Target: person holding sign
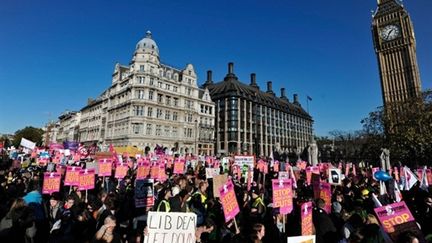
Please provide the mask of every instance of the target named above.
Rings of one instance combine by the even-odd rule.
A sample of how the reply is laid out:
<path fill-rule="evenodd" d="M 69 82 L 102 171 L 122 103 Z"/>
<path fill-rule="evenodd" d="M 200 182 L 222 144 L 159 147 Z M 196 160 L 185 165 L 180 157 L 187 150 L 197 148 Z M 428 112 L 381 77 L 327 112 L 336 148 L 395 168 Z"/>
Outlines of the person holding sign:
<path fill-rule="evenodd" d="M 162 200 L 158 203 L 157 210 L 159 212 L 170 212 L 171 210 L 169 199 L 172 197 L 171 191 L 169 188 L 165 188 L 160 192 L 160 196 L 162 196 Z"/>

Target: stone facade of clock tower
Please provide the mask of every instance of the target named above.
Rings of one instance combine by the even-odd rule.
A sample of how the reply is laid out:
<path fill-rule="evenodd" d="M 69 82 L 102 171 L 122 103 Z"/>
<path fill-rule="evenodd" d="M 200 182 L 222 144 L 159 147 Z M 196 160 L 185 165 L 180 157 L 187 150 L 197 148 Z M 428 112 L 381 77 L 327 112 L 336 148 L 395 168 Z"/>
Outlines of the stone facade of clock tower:
<path fill-rule="evenodd" d="M 416 54 L 416 44 L 413 26 L 409 15 L 402 4 L 397 0 L 378 0 L 378 7 L 373 16 L 372 27 L 372 31 L 375 50 L 378 60 L 380 75 L 383 101 L 385 108 L 394 103 L 402 102 L 421 95 L 421 84 Z"/>

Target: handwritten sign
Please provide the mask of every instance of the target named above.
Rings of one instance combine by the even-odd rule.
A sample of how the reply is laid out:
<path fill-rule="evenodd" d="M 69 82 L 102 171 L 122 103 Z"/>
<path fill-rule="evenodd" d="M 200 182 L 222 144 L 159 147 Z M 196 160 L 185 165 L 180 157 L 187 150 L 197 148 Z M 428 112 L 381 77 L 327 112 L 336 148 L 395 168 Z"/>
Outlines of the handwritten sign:
<path fill-rule="evenodd" d="M 136 179 L 143 179 L 147 178 L 150 173 L 150 166 L 149 162 L 145 161 L 146 162 L 139 162 L 137 165 L 137 170 Z"/>
<path fill-rule="evenodd" d="M 322 182 L 320 185 L 320 198 L 324 200 L 325 202 L 325 207 L 324 209 L 327 213 L 331 213 L 331 187 L 330 183 L 326 183 Z"/>
<path fill-rule="evenodd" d="M 99 172 L 98 175 L 101 176 L 111 176 L 112 174 L 112 159 L 100 159 L 98 164 L 99 168 Z"/>
<path fill-rule="evenodd" d="M 85 169 L 80 171 L 79 184 L 79 190 L 89 190 L 94 188 L 95 186 L 95 171 L 92 169 Z"/>
<path fill-rule="evenodd" d="M 128 165 L 124 163 L 120 163 L 118 164 L 117 164 L 115 172 L 115 178 L 122 179 L 127 175 L 128 169 Z"/>
<path fill-rule="evenodd" d="M 254 168 L 255 158 L 254 156 L 235 156 L 234 159 L 234 163 L 242 168 L 245 166 L 249 167 L 250 168 Z"/>
<path fill-rule="evenodd" d="M 59 192 L 60 190 L 60 186 L 61 176 L 59 173 L 55 172 L 45 172 L 44 175 L 43 186 L 42 193 L 45 194 L 50 194 L 54 192 Z"/>
<path fill-rule="evenodd" d="M 79 177 L 81 169 L 80 167 L 68 166 L 67 166 L 66 170 L 66 174 L 65 178 L 64 185 L 69 186 L 78 186 L 79 184 Z"/>
<path fill-rule="evenodd" d="M 312 214 L 313 210 L 312 206 L 312 202 L 306 202 L 301 205 L 301 225 L 302 235 L 312 235 L 313 231 L 313 227 Z"/>
<path fill-rule="evenodd" d="M 235 218 L 235 217 L 240 211 L 236 197 L 234 190 L 234 186 L 231 181 L 230 179 L 226 184 L 219 188 L 219 192 L 221 201 L 223 208 L 225 218 L 225 222 L 229 222 L 231 220 Z"/>
<path fill-rule="evenodd" d="M 280 208 L 280 213 L 283 214 L 288 214 L 292 211 L 293 207 L 293 202 L 292 181 L 288 179 L 284 180 L 274 179 L 272 180 L 273 196 L 273 208 Z"/>
<path fill-rule="evenodd" d="M 196 214 L 194 213 L 157 212 L 149 211 L 147 220 L 148 234 L 144 239 L 144 243 L 168 242 L 183 243 L 195 243 L 195 232 L 197 220 Z"/>

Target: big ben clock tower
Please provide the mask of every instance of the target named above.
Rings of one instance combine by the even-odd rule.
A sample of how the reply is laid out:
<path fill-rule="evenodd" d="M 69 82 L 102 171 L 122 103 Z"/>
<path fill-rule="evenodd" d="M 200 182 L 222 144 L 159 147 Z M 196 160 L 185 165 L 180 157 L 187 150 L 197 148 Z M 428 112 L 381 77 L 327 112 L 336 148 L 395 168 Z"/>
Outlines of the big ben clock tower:
<path fill-rule="evenodd" d="M 398 0 L 378 0 L 378 7 L 373 16 L 372 29 L 375 51 L 377 56 L 379 67 L 384 108 L 392 104 L 402 102 L 421 95 L 421 84 L 416 54 L 416 44 L 413 26 L 409 14 Z"/>

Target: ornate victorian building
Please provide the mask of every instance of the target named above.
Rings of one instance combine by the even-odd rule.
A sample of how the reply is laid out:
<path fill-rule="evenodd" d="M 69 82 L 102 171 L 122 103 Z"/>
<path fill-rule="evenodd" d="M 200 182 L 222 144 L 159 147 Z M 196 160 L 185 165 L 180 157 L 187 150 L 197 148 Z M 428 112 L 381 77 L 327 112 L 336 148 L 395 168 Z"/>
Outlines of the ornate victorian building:
<path fill-rule="evenodd" d="M 95 100 L 91 100 L 81 111 L 80 136 L 82 142 L 88 143 L 97 141 L 116 146 L 134 146 L 145 150 L 153 149 L 157 144 L 179 152 L 189 152 L 203 154 L 213 154 L 214 134 L 214 104 L 207 89 L 200 89 L 197 85 L 197 76 L 192 65 L 188 63 L 184 69 L 177 68 L 161 63 L 157 44 L 152 38 L 151 32 L 147 32 L 146 37 L 138 42 L 131 61 L 129 65 L 116 64 L 112 78 L 111 86 Z"/>
<path fill-rule="evenodd" d="M 273 150 L 291 151 L 299 149 L 302 150 L 307 147 L 312 137 L 312 126 L 313 122 L 312 118 L 301 106 L 298 100 L 298 96 L 295 93 L 293 102 L 290 102 L 286 96 L 284 87 L 281 90 L 280 98 L 272 91 L 272 82 L 267 82 L 267 91 L 262 91 L 257 84 L 255 74 L 251 74 L 251 81 L 249 85 L 242 83 L 233 72 L 233 63 L 228 63 L 228 73 L 222 82 L 214 83 L 212 79 L 212 72 L 208 70 L 207 79 L 202 88 L 209 88 L 212 100 L 216 103 L 216 153 L 235 153 L 246 152 L 250 154 L 263 155 L 269 156 Z"/>
<path fill-rule="evenodd" d="M 387 107 L 393 103 L 402 102 L 414 97 L 420 96 L 421 92 L 421 84 L 417 62 L 416 51 L 416 44 L 413 26 L 412 22 L 408 13 L 400 2 L 396 0 L 378 0 L 378 7 L 373 16 L 372 27 L 372 31 L 375 49 L 377 55 L 379 67 L 383 100 L 384 106 Z"/>

